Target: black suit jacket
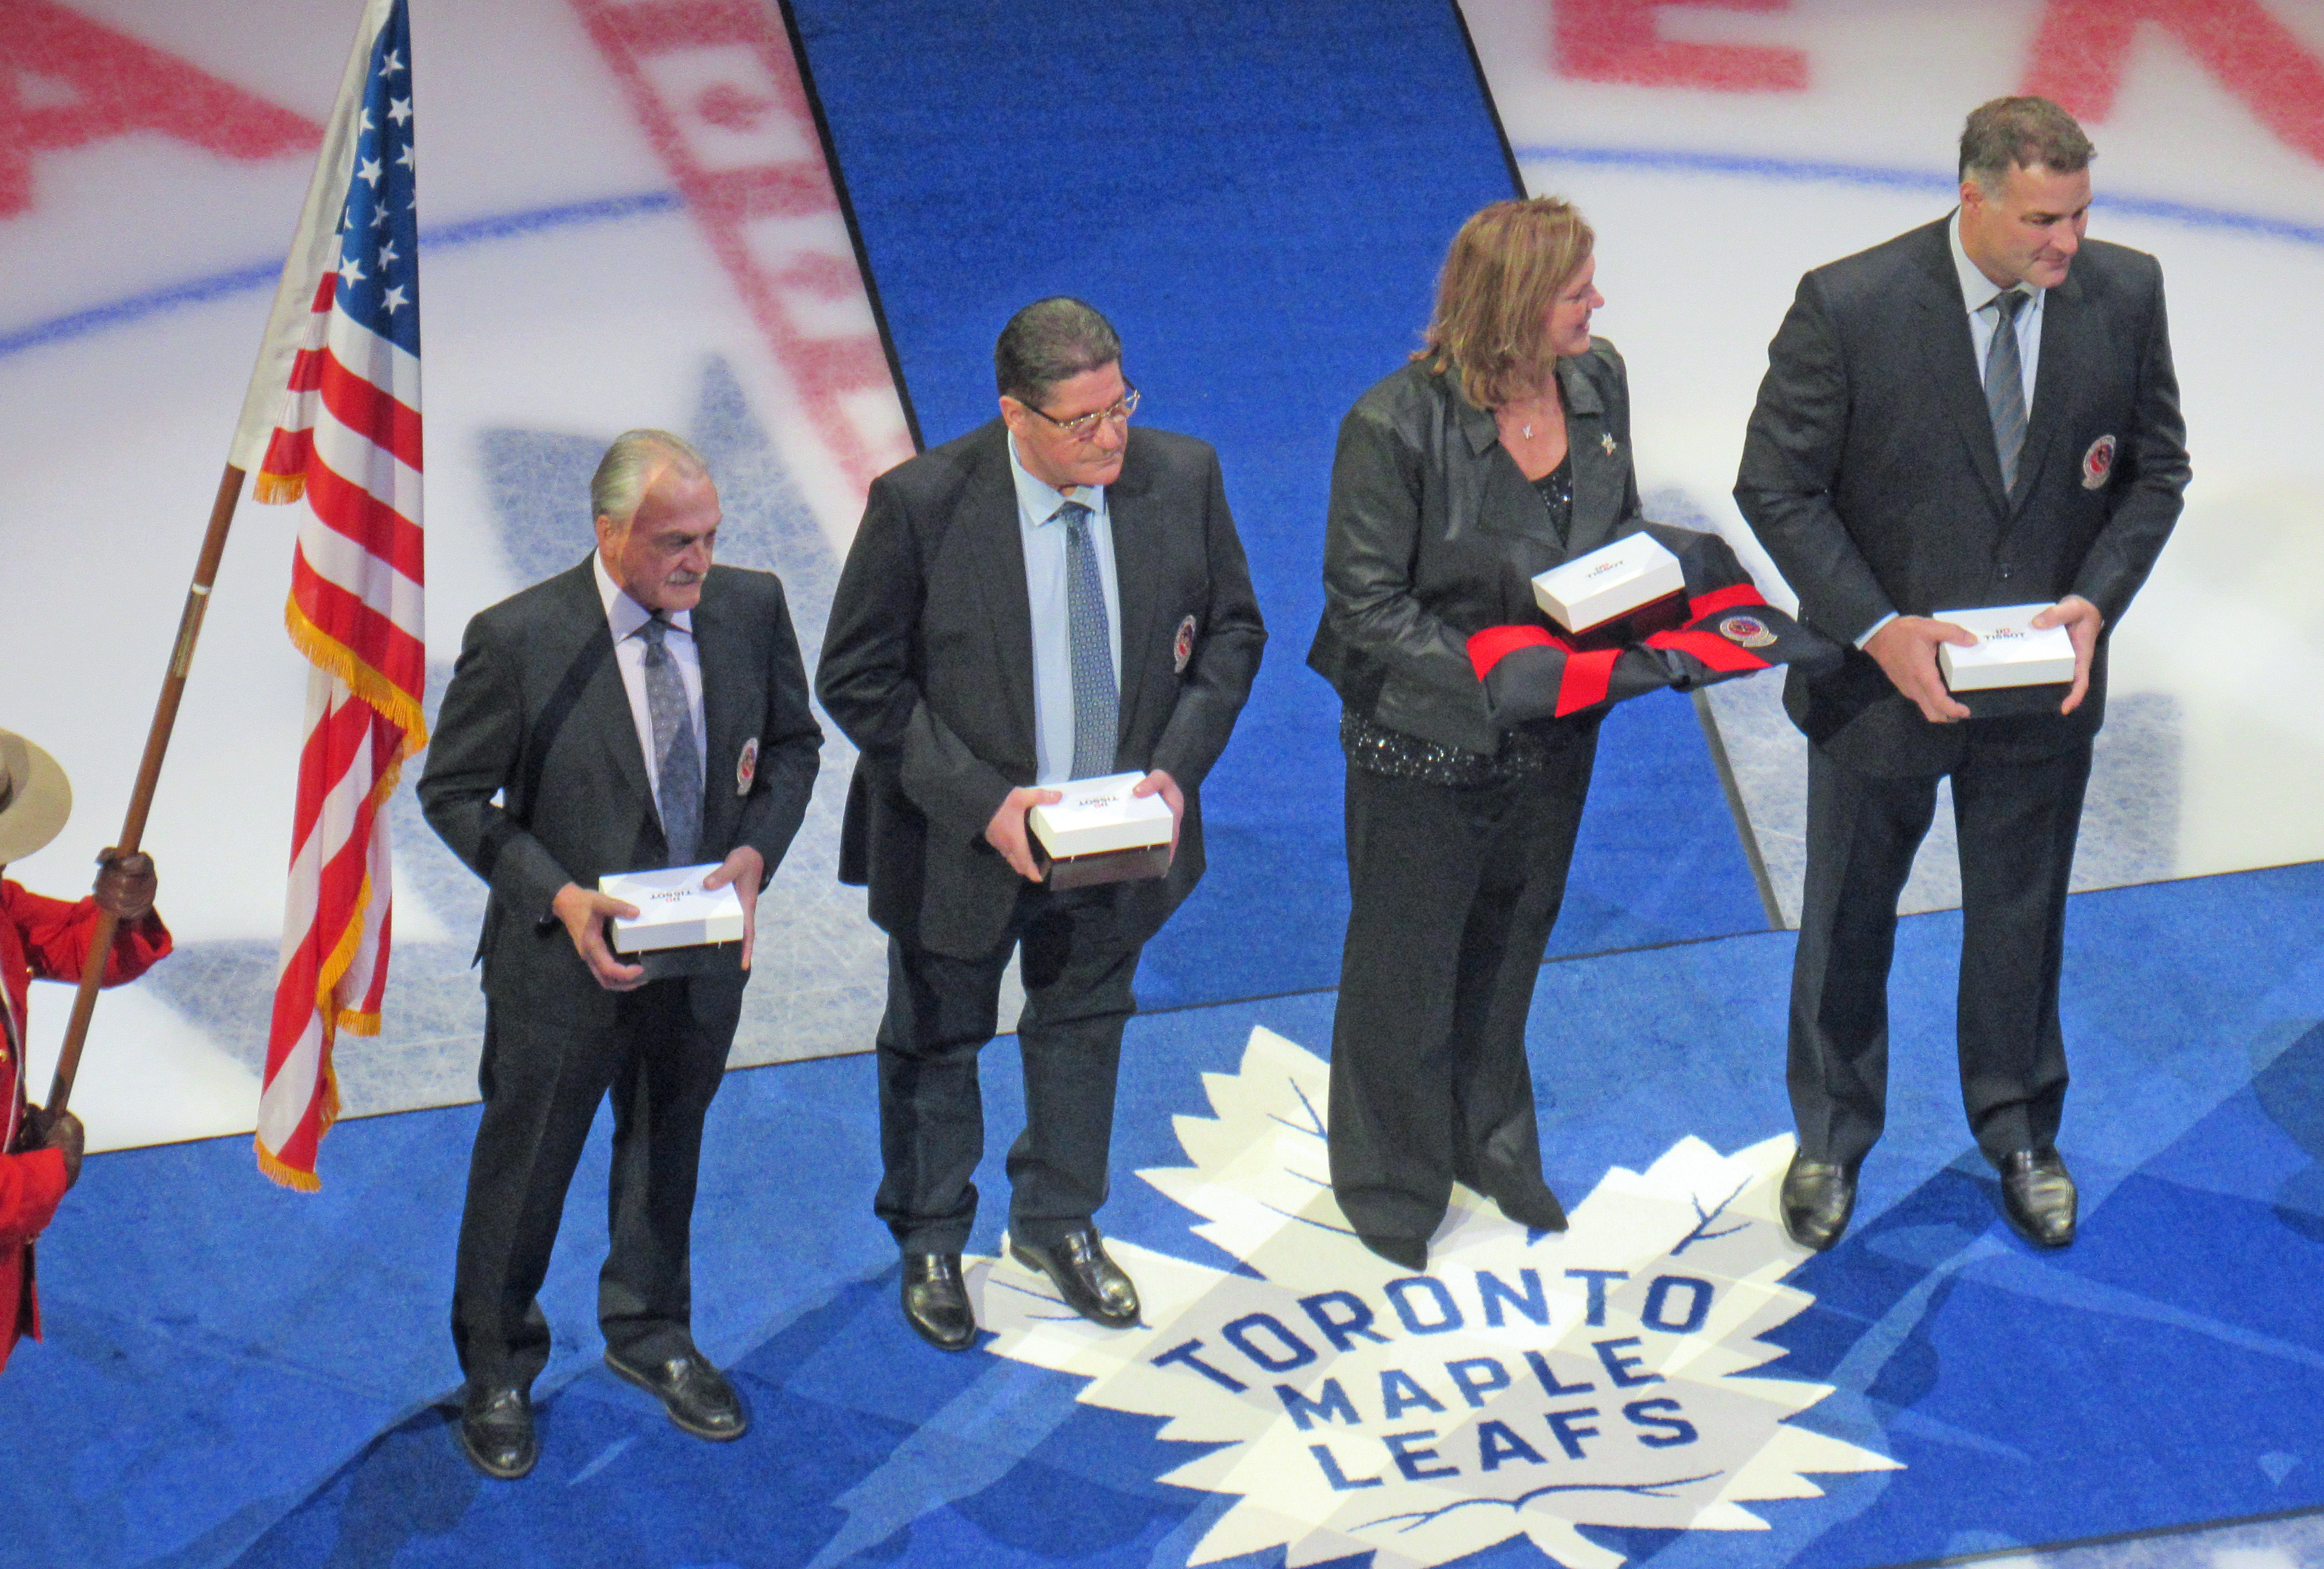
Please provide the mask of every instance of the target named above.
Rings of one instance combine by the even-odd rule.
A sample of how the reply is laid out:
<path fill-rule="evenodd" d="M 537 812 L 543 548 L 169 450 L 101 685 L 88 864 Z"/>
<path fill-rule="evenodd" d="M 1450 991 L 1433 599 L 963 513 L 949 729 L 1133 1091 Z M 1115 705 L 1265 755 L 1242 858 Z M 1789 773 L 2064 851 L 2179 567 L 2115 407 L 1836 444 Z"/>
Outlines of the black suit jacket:
<path fill-rule="evenodd" d="M 941 954 L 982 955 L 1000 941 L 1023 882 L 983 838 L 983 830 L 1011 789 L 1033 783 L 1038 771 L 1031 623 L 1019 512 L 1002 422 L 998 420 L 893 468 L 875 481 L 835 594 L 817 675 L 817 693 L 828 715 L 861 750 L 843 825 L 841 880 L 869 884 L 872 918 L 889 932 Z M 1167 878 L 1111 889 L 1124 940 L 1144 941 L 1192 888 L 1204 868 L 1198 788 L 1225 744 L 1259 665 L 1265 632 L 1213 448 L 1189 437 L 1133 426 L 1119 480 L 1107 488 L 1120 616 L 1121 684 L 1116 771 L 1167 770 L 1186 799 L 1177 854 Z M 1192 618 L 1194 645 L 1183 670 L 1175 668 L 1174 647 L 1181 624 Z"/>
<path fill-rule="evenodd" d="M 668 854 L 592 564 L 581 563 L 472 617 L 438 715 L 418 795 L 428 819 L 453 851 L 491 886 L 479 950 L 490 1000 L 565 1014 L 610 1015 L 613 995 L 596 985 L 549 906 L 567 881 L 593 890 L 603 875 L 662 865 Z M 699 860 L 715 862 L 746 843 L 759 849 L 771 875 L 798 830 L 816 777 L 822 735 L 808 709 L 806 677 L 779 580 L 766 572 L 713 567 L 691 621 L 701 668 L 706 747 Z M 747 788 L 739 768 L 747 743 L 755 740 L 758 756 Z"/>
<path fill-rule="evenodd" d="M 1777 337 L 1751 420 L 1735 495 L 1754 531 L 1801 598 L 1801 619 L 1851 647 L 1838 671 L 1812 680 L 1794 670 L 1786 683 L 1786 706 L 1810 739 L 1858 771 L 1888 775 L 1942 771 L 1961 739 L 1953 726 L 1931 725 L 1855 642 L 1884 615 L 2052 601 L 2076 593 L 2094 603 L 2112 629 L 2145 578 L 2177 519 L 2189 472 L 2159 265 L 2149 254 L 2086 240 L 2064 282 L 2045 294 L 2037 380 L 2015 485 L 2006 494 L 1947 225 L 1941 220 L 1806 274 Z M 2092 735 L 2104 719 L 2105 664 L 2102 641 L 2086 699 L 2075 713 L 1966 721 L 2027 757 L 2059 752 Z M 2116 447 L 2111 469 L 2091 485 L 2085 466 L 2108 437 Z"/>

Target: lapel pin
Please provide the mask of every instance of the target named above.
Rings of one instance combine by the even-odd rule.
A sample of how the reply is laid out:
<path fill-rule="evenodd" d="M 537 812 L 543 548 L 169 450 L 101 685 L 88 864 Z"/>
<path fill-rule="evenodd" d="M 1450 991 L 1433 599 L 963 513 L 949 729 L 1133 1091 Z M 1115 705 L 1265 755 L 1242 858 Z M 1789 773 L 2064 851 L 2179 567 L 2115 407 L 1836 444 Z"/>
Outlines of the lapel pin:
<path fill-rule="evenodd" d="M 1174 674 L 1183 674 L 1193 656 L 1198 626 L 1195 617 L 1190 614 L 1183 619 L 1179 624 L 1175 637 L 1173 649 Z"/>
<path fill-rule="evenodd" d="M 2099 437 L 2086 452 L 2081 463 L 2081 484 L 2085 489 L 2097 490 L 2105 485 L 2109 477 L 2117 449 L 2116 437 L 2110 433 Z"/>
<path fill-rule="evenodd" d="M 1609 457 L 1615 453 L 1617 447 L 1616 439 L 1609 433 L 1602 434 L 1600 438 L 1604 453 Z"/>
<path fill-rule="evenodd" d="M 745 742 L 739 755 L 736 768 L 737 797 L 748 797 L 754 780 L 759 750 L 759 739 L 754 736 Z"/>

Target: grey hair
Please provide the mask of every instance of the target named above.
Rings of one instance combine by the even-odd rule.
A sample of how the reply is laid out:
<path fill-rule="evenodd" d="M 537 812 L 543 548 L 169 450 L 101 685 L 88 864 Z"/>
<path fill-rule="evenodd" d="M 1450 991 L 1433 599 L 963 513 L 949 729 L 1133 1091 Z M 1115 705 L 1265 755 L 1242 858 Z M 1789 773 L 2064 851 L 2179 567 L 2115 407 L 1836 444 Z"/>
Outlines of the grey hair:
<path fill-rule="evenodd" d="M 1004 327 L 993 351 L 998 392 L 1038 410 L 1057 383 L 1120 362 L 1122 344 L 1111 324 L 1093 308 L 1076 299 L 1060 296 L 1037 301 L 1019 309 Z"/>
<path fill-rule="evenodd" d="M 2004 97 L 1982 105 L 1969 115 L 1960 143 L 1960 179 L 1973 178 L 1989 193 L 1998 189 L 2012 167 L 2043 167 L 2059 173 L 2075 173 L 2087 168 L 2096 152 L 2092 143 L 2072 116 L 2054 102 L 2041 97 Z"/>
<path fill-rule="evenodd" d="M 689 477 L 708 473 L 708 465 L 697 450 L 680 437 L 660 429 L 641 428 L 624 431 L 608 446 L 590 481 L 592 517 L 607 517 L 626 530 L 650 485 L 665 466 L 676 466 Z"/>

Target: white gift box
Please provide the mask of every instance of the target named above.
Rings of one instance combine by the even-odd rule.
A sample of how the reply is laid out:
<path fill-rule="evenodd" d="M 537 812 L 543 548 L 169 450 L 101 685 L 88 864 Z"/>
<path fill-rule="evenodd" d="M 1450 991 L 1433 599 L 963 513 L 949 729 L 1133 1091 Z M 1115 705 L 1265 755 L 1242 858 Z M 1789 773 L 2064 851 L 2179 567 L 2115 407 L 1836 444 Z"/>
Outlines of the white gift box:
<path fill-rule="evenodd" d="M 1146 775 L 1133 771 L 1050 786 L 1064 793 L 1062 801 L 1033 806 L 1028 815 L 1031 828 L 1050 858 L 1056 860 L 1168 844 L 1172 835 L 1172 814 L 1159 793 L 1134 798 L 1130 792 Z"/>
<path fill-rule="evenodd" d="M 719 868 L 717 863 L 608 875 L 600 880 L 600 891 L 638 908 L 641 913 L 635 919 L 614 917 L 613 947 L 618 953 L 638 953 L 698 945 L 740 942 L 744 931 L 744 914 L 738 892 L 731 882 L 714 891 L 703 889 L 703 880 Z"/>
<path fill-rule="evenodd" d="M 1632 534 L 1532 577 L 1536 604 L 1568 632 L 1583 632 L 1685 588 L 1683 572 L 1677 558 L 1648 534 Z"/>
<path fill-rule="evenodd" d="M 1949 689 L 1957 692 L 2071 682 L 2076 659 L 2070 636 L 2063 626 L 2036 630 L 2030 622 L 2050 605 L 2034 604 L 1936 613 L 1934 619 L 1961 626 L 1979 637 L 1976 645 L 1939 644 L 1938 658 Z"/>

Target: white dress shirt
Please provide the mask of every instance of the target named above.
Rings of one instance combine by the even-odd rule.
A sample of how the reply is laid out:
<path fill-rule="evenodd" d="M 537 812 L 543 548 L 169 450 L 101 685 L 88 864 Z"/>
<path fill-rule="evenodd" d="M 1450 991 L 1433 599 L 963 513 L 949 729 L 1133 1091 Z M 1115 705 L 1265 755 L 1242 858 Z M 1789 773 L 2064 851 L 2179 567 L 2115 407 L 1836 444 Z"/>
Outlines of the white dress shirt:
<path fill-rule="evenodd" d="M 1038 784 L 1062 784 L 1071 779 L 1074 752 L 1074 715 L 1068 592 L 1068 547 L 1066 525 L 1056 514 L 1068 500 L 1091 508 L 1087 522 L 1106 605 L 1110 652 L 1118 693 L 1120 669 L 1120 610 L 1109 513 L 1103 486 L 1078 486 L 1062 493 L 1029 473 L 1019 459 L 1012 434 L 1006 438 L 1019 510 L 1032 632 Z"/>
<path fill-rule="evenodd" d="M 645 677 L 646 639 L 638 632 L 652 614 L 631 596 L 609 574 L 600 553 L 592 551 L 592 563 L 613 642 L 616 658 L 647 771 L 650 788 L 659 801 L 659 769 Z M 699 654 L 691 628 L 691 611 L 671 612 L 663 644 L 675 660 L 685 691 L 706 784 L 709 776 Z"/>

